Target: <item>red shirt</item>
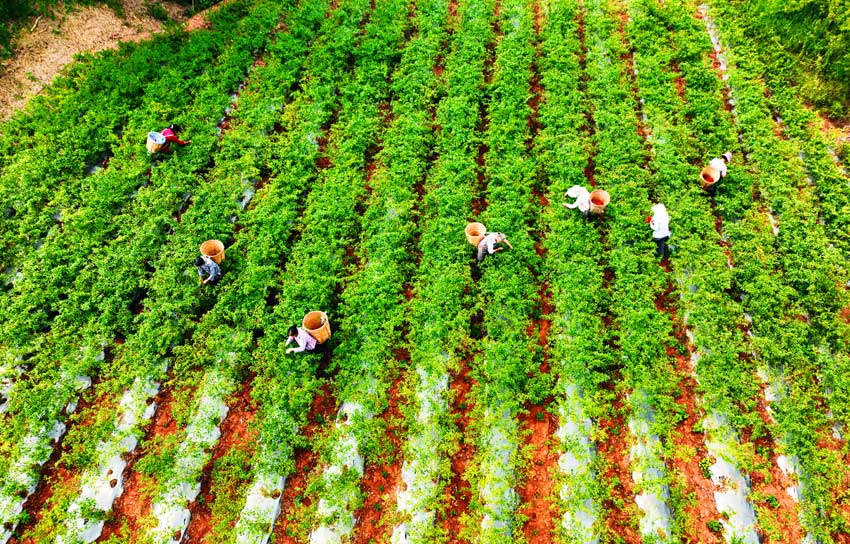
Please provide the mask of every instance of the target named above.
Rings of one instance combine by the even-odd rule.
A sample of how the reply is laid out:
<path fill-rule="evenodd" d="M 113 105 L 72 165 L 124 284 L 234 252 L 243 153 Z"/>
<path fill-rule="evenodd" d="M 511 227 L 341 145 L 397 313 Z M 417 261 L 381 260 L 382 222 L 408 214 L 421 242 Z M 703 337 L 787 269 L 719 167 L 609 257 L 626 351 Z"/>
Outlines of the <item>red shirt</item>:
<path fill-rule="evenodd" d="M 180 145 L 186 145 L 187 142 L 180 140 L 170 128 L 165 129 L 160 132 L 166 140 L 166 142 L 174 142 Z"/>

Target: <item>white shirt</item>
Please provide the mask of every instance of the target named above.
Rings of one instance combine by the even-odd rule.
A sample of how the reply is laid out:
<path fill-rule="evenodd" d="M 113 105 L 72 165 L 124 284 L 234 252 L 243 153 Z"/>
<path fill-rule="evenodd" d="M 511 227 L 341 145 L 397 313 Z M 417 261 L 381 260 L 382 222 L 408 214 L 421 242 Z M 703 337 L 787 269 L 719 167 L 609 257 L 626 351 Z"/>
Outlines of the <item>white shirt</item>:
<path fill-rule="evenodd" d="M 296 337 L 288 337 L 285 344 L 287 345 L 294 340 L 298 344 L 298 348 L 293 348 L 293 352 L 302 352 L 306 350 L 311 351 L 315 348 L 317 340 L 302 328 L 298 327 L 298 333 Z"/>
<path fill-rule="evenodd" d="M 566 204 L 566 207 L 573 209 L 577 207 L 582 212 L 587 212 L 590 207 L 590 194 L 588 190 L 582 186 L 574 185 L 567 192 L 567 197 L 577 198 L 573 204 Z"/>
<path fill-rule="evenodd" d="M 495 247 L 498 242 L 500 242 L 503 237 L 502 233 L 490 233 L 485 236 L 480 243 L 484 244 L 487 250 L 488 254 L 493 254 L 495 251 Z"/>
<path fill-rule="evenodd" d="M 670 236 L 669 223 L 670 219 L 665 207 L 663 204 L 657 204 L 651 208 L 653 213 L 650 223 L 653 233 L 653 239 L 659 239 Z"/>
<path fill-rule="evenodd" d="M 718 171 L 721 178 L 725 177 L 727 173 L 727 165 L 726 161 L 722 158 L 714 158 L 709 162 L 709 167 L 714 169 Z"/>

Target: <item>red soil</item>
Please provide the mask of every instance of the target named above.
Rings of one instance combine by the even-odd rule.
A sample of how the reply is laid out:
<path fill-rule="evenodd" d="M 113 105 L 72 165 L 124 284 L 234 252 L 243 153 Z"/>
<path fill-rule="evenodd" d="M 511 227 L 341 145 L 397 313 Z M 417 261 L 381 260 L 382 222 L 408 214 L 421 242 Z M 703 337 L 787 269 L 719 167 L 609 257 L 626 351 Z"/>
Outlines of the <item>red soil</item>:
<path fill-rule="evenodd" d="M 619 536 L 624 544 L 640 544 L 642 540 L 636 525 L 636 510 L 635 495 L 630 467 L 629 452 L 630 448 L 626 438 L 628 434 L 625 419 L 625 409 L 622 397 L 618 394 L 609 413 L 598 420 L 600 433 L 604 438 L 597 443 L 605 468 L 602 477 L 604 481 L 613 483 L 610 496 L 603 504 L 606 515 L 607 527 L 610 532 Z M 606 389 L 613 389 L 613 384 L 621 379 L 615 375 L 613 383 L 607 384 Z M 620 508 L 618 504 L 625 505 Z"/>
<path fill-rule="evenodd" d="M 473 457 L 475 449 L 473 443 L 465 441 L 470 420 L 469 414 L 472 408 L 466 403 L 472 384 L 470 376 L 470 361 L 467 357 L 461 361 L 461 368 L 452 378 L 450 386 L 452 393 L 452 400 L 450 404 L 451 413 L 456 422 L 461 441 L 458 449 L 451 459 L 452 477 L 445 490 L 447 508 L 443 525 L 450 537 L 450 543 L 460 543 L 459 536 L 462 529 L 461 521 L 464 515 L 469 512 L 469 504 L 472 497 L 470 484 L 465 475 L 466 470 Z"/>
<path fill-rule="evenodd" d="M 550 449 L 551 440 L 558 427 L 554 417 L 547 410 L 553 400 L 550 396 L 542 405 L 534 406 L 519 418 L 520 425 L 528 434 L 525 444 L 533 446 L 533 455 L 525 483 L 519 490 L 521 506 L 520 513 L 528 517 L 523 529 L 528 544 L 545 544 L 551 542 L 555 524 L 552 511 L 554 482 L 551 477 L 551 473 L 557 463 L 558 455 Z"/>
<path fill-rule="evenodd" d="M 318 156 L 315 162 L 317 169 L 321 170 L 331 168 L 332 164 L 329 157 L 325 156 Z"/>
<path fill-rule="evenodd" d="M 543 94 L 543 89 L 540 83 L 539 75 L 535 71 L 532 75 L 530 88 L 531 96 L 529 103 L 533 113 L 528 117 L 529 135 L 526 142 L 527 150 L 531 151 L 533 147 L 534 138 L 539 132 L 542 126 L 539 120 L 539 107 Z"/>
<path fill-rule="evenodd" d="M 677 373 L 682 377 L 678 384 L 680 395 L 675 402 L 687 412 L 687 418 L 678 424 L 674 432 L 674 442 L 679 447 L 685 448 L 694 454 L 685 459 L 674 456 L 672 460 L 673 473 L 680 477 L 686 494 L 694 493 L 697 499 L 694 503 L 685 508 L 689 525 L 685 529 L 687 542 L 698 544 L 718 543 L 722 541 L 721 536 L 709 530 L 705 521 L 722 519 L 717 509 L 713 494 L 714 488 L 711 479 L 704 476 L 699 465 L 700 460 L 708 458 L 705 443 L 705 435 L 701 432 L 695 432 L 694 425 L 700 417 L 695 394 L 697 387 L 690 365 L 690 356 L 675 355 L 675 350 L 668 348 L 668 355 L 675 356 Z"/>
<path fill-rule="evenodd" d="M 211 492 L 212 480 L 210 476 L 214 463 L 234 448 L 239 448 L 244 450 L 252 449 L 256 441 L 256 430 L 250 430 L 250 425 L 256 415 L 255 408 L 250 397 L 251 387 L 254 376 L 244 380 L 242 388 L 237 392 L 228 412 L 220 427 L 221 433 L 221 438 L 214 448 L 211 459 L 205 467 L 201 479 L 201 491 L 195 501 L 189 505 L 191 515 L 185 538 L 188 542 L 199 543 L 208 540 L 211 523 L 211 507 L 216 498 Z"/>
<path fill-rule="evenodd" d="M 595 163 L 594 158 L 595 157 L 591 156 L 588 158 L 588 162 L 584 169 L 584 175 L 588 182 L 591 187 L 597 187 L 597 184 L 595 180 Z"/>
<path fill-rule="evenodd" d="M 554 495 L 552 473 L 555 469 L 558 457 L 557 453 L 551 450 L 552 437 L 557 429 L 555 418 L 549 411 L 553 398 L 549 396 L 542 404 L 526 407 L 528 411 L 519 417 L 520 427 L 527 435 L 525 443 L 533 447 L 533 454 L 524 485 L 519 490 L 521 504 L 520 513 L 527 516 L 528 520 L 522 528 L 528 544 L 545 544 L 552 541 L 552 535 L 555 525 L 552 508 Z M 546 318 L 555 310 L 545 282 L 540 289 L 540 301 L 543 319 L 536 321 L 530 329 L 529 334 L 537 333 L 537 343 L 543 349 L 544 357 L 540 368 L 541 374 L 548 374 L 550 370 L 548 346 L 548 338 L 551 322 Z"/>
<path fill-rule="evenodd" d="M 603 289 L 607 290 L 609 288 L 614 277 L 614 272 L 612 268 L 606 267 L 603 271 Z"/>
<path fill-rule="evenodd" d="M 671 64 L 671 70 L 677 75 L 674 79 L 674 83 L 676 87 L 678 96 L 682 100 L 683 104 L 687 102 L 685 95 L 685 88 L 686 86 L 685 81 L 681 73 L 680 68 L 677 62 L 673 61 Z"/>
<path fill-rule="evenodd" d="M 476 189 L 478 196 L 472 201 L 473 214 L 477 216 L 487 209 L 487 201 L 485 196 L 486 186 L 487 185 L 485 171 L 486 173 L 486 155 L 489 150 L 487 144 L 482 142 L 479 146 L 478 153 L 475 160 L 477 165 L 477 185 Z M 481 134 L 486 134 L 488 127 L 488 120 L 486 116 L 482 114 L 481 119 L 482 128 L 481 129 Z"/>
<path fill-rule="evenodd" d="M 389 405 L 382 417 L 386 423 L 384 439 L 392 446 L 389 463 L 373 464 L 366 467 L 361 487 L 366 496 L 365 502 L 355 514 L 355 519 L 359 521 L 352 542 L 356 544 L 369 544 L 375 542 L 388 542 L 392 528 L 392 523 L 381 523 L 386 513 L 391 516 L 395 509 L 395 490 L 402 486 L 401 471 L 402 459 L 401 455 L 402 437 L 406 435 L 402 426 L 404 419 L 399 408 L 401 397 L 399 393 L 401 379 L 396 379 L 389 391 Z M 405 352 L 397 359 L 409 361 L 409 355 Z"/>
<path fill-rule="evenodd" d="M 305 492 L 310 479 L 311 474 L 315 471 L 319 457 L 316 452 L 308 448 L 303 448 L 295 450 L 295 472 L 288 477 L 281 499 L 281 514 L 275 525 L 273 541 L 279 544 L 296 544 L 297 526 L 302 506 L 309 506 L 310 500 Z M 325 423 L 332 424 L 336 410 L 336 400 L 331 393 L 329 386 L 326 384 L 321 387 L 319 392 L 314 399 L 303 434 L 310 442 L 325 427 Z"/>
<path fill-rule="evenodd" d="M 338 8 L 339 0 L 332 0 L 328 10 L 325 15 L 325 18 L 329 18 L 334 10 Z"/>
<path fill-rule="evenodd" d="M 103 532 L 97 542 L 103 542 L 114 536 L 131 542 L 137 540 L 142 528 L 140 523 L 151 511 L 151 497 L 142 493 L 142 475 L 133 469 L 136 461 L 141 457 L 143 450 L 141 446 L 127 457 L 128 464 L 125 470 L 124 493 L 114 501 L 112 516 L 106 521 Z M 159 393 L 155 399 L 157 407 L 153 422 L 147 432 L 143 442 L 147 444 L 153 437 L 165 437 L 173 434 L 177 431 L 176 422 L 172 416 L 172 408 L 173 398 L 171 390 L 167 389 Z M 125 534 L 122 525 L 126 523 L 130 534 Z"/>
<path fill-rule="evenodd" d="M 655 305 L 657 310 L 661 312 L 665 312 L 671 314 L 675 318 L 674 312 L 672 307 L 670 303 L 670 296 L 672 292 L 674 287 L 672 282 L 668 281 L 666 288 L 664 292 L 660 293 L 656 296 Z"/>
<path fill-rule="evenodd" d="M 799 522 L 798 504 L 789 496 L 785 489 L 792 484 L 780 469 L 777 463 L 777 455 L 774 449 L 775 445 L 773 440 L 767 436 L 762 436 L 754 440 L 749 436 L 748 430 L 744 429 L 742 433 L 742 440 L 751 441 L 755 444 L 756 454 L 754 460 L 755 464 L 767 467 L 767 474 L 762 471 L 756 470 L 751 472 L 752 490 L 766 496 L 771 495 L 779 501 L 779 507 L 771 510 L 776 514 L 775 523 L 777 533 L 782 535 L 789 542 L 801 542 L 805 534 Z M 772 421 L 767 409 L 767 402 L 764 397 L 763 387 L 758 397 L 758 412 L 766 426 L 770 426 Z M 762 540 L 763 544 L 769 544 L 774 541 L 767 535 L 762 534 Z M 767 453 L 768 457 L 763 457 L 763 453 Z"/>
<path fill-rule="evenodd" d="M 60 455 L 58 448 L 50 458 L 36 490 L 33 494 L 28 497 L 24 505 L 29 517 L 27 522 L 18 526 L 15 532 L 22 537 L 12 537 L 8 542 L 12 544 L 39 544 L 37 540 L 29 533 L 44 517 L 50 511 L 45 508 L 57 489 L 66 485 L 73 485 L 76 489 L 79 484 L 79 474 L 75 474 L 63 467 L 56 465 Z"/>
<path fill-rule="evenodd" d="M 82 394 L 74 413 L 66 422 L 67 427 L 66 432 L 60 439 L 47 462 L 43 465 L 40 479 L 35 491 L 28 497 L 24 504 L 24 510 L 29 516 L 28 521 L 18 526 L 16 533 L 24 536 L 20 539 L 14 537 L 8 542 L 16 544 L 37 544 L 33 538 L 27 535 L 49 512 L 48 506 L 57 489 L 72 484 L 76 489 L 79 474 L 76 475 L 61 463 L 61 456 L 69 451 L 64 438 L 75 432 L 78 427 L 85 428 L 92 424 L 102 410 L 112 410 L 115 406 L 107 400 L 108 393 L 95 392 L 98 388 L 99 382 L 95 381 L 92 387 Z"/>

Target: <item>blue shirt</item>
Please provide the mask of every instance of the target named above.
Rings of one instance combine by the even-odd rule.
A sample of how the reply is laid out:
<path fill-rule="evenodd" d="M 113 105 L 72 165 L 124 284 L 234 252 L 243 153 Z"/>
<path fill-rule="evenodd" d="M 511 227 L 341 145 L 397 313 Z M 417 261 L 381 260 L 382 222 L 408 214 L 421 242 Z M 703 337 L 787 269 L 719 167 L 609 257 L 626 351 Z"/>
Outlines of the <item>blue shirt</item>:
<path fill-rule="evenodd" d="M 207 274 L 208 276 L 207 280 L 211 282 L 214 281 L 221 276 L 221 270 L 219 266 L 216 262 L 211 259 L 205 259 L 205 263 L 202 265 L 197 267 L 198 273 L 201 278 L 203 278 L 204 274 Z"/>

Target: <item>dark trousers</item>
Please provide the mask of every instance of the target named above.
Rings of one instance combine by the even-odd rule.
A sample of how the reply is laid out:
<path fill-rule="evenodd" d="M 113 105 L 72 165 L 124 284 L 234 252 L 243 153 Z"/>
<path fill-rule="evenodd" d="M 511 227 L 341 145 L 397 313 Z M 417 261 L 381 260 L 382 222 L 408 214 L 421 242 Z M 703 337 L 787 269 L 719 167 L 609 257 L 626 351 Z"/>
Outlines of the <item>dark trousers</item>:
<path fill-rule="evenodd" d="M 311 350 L 307 350 L 308 352 L 313 353 L 324 353 L 327 351 L 328 341 L 327 341 L 323 343 L 316 343 L 314 348 Z"/>
<path fill-rule="evenodd" d="M 667 241 L 669 240 L 669 236 L 661 238 L 653 238 L 656 245 L 656 255 L 663 258 L 667 253 Z"/>
<path fill-rule="evenodd" d="M 727 176 L 721 176 L 719 180 L 716 182 L 710 185 L 706 188 L 706 193 L 710 196 L 714 197 L 716 193 L 718 185 L 723 180 L 729 175 L 727 173 Z"/>

